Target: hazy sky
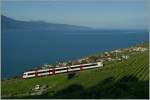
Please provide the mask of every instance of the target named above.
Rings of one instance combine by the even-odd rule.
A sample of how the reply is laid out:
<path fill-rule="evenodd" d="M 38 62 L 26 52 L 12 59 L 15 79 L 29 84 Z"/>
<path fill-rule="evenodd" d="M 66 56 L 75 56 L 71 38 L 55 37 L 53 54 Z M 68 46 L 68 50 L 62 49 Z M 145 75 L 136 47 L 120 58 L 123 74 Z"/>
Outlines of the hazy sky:
<path fill-rule="evenodd" d="M 92 0 L 87 2 L 83 1 L 75 1 L 75 0 L 72 2 L 67 0 L 61 1 L 33 1 L 35 0 L 31 1 L 27 0 L 29 1 L 8 1 L 2 2 L 2 14 L 3 14 L 9 17 L 20 20 L 40 20 L 48 22 L 58 23 L 62 23 L 87 26 L 98 28 L 105 28 L 134 29 L 147 29 L 148 27 L 148 1 L 146 0 L 118 0 L 102 0 L 96 1 L 96 0 L 92 2 Z"/>

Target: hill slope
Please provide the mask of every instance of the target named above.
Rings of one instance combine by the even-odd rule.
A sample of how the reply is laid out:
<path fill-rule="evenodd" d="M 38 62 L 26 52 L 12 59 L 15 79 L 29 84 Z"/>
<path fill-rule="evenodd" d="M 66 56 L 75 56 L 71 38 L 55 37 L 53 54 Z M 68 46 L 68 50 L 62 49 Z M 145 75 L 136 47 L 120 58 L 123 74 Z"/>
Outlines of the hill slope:
<path fill-rule="evenodd" d="M 117 62 L 118 61 L 105 65 L 103 68 L 99 69 L 95 69 L 83 71 L 76 73 L 75 77 L 69 80 L 67 78 L 67 74 L 61 74 L 54 76 L 41 77 L 37 78 L 27 79 L 26 80 L 22 79 L 14 79 L 3 81 L 2 82 L 2 98 L 148 98 L 149 96 L 149 78 L 148 51 L 144 51 L 146 52 L 142 52 L 131 54 L 129 59 L 123 61 Z M 31 96 L 30 94 L 32 90 L 31 89 L 37 84 L 44 85 L 48 85 L 48 90 L 44 94 L 36 96 Z"/>
<path fill-rule="evenodd" d="M 23 30 L 21 29 L 31 30 L 29 29 L 34 30 L 44 30 L 59 31 L 64 31 L 79 30 L 88 30 L 92 28 L 81 26 L 73 25 L 63 24 L 49 23 L 41 21 L 23 21 L 15 20 L 11 18 L 7 17 L 3 15 L 1 17 L 2 29 L 8 29 L 6 30 L 11 29 L 16 29 L 21 30 L 19 29 Z"/>

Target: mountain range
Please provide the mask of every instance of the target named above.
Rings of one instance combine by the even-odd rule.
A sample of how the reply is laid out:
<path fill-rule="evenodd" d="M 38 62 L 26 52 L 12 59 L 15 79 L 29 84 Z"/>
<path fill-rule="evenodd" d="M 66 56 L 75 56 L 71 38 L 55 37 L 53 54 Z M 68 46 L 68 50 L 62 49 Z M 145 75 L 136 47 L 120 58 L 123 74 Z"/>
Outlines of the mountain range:
<path fill-rule="evenodd" d="M 64 31 L 79 30 L 90 30 L 93 28 L 88 27 L 73 25 L 65 24 L 61 24 L 51 23 L 40 21 L 21 21 L 10 18 L 3 15 L 1 15 L 1 21 L 2 29 L 20 29 L 35 30 L 43 30 L 58 31 Z"/>

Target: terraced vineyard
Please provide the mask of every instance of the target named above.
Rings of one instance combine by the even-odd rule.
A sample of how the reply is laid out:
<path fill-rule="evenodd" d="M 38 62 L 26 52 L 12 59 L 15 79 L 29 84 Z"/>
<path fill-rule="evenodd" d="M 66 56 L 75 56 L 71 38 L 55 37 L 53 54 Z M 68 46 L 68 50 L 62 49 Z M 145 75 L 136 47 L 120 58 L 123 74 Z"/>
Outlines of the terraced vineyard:
<path fill-rule="evenodd" d="M 67 75 L 68 74 L 61 74 L 54 76 L 50 76 L 35 78 L 29 79 L 23 80 L 25 79 L 14 79 L 2 81 L 2 86 L 1 84 L 2 90 L 2 98 L 146 98 L 144 99 L 149 98 L 149 66 L 148 51 L 144 52 L 135 52 L 134 54 L 130 54 L 130 58 L 126 60 L 115 62 L 106 65 L 102 68 L 95 69 L 77 72 L 74 78 L 68 80 Z M 44 94 L 36 96 L 30 96 L 31 90 L 36 84 L 44 85 L 48 85 L 48 90 Z"/>

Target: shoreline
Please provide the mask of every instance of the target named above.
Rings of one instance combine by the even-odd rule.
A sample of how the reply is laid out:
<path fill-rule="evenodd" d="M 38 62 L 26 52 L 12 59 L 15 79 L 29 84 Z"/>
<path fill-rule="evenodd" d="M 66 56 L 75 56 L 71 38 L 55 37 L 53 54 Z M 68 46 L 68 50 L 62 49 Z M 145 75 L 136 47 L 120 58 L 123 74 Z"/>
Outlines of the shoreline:
<path fill-rule="evenodd" d="M 51 64 L 50 65 L 55 65 L 56 68 L 56 66 L 59 67 L 63 67 L 58 65 L 58 64 L 62 63 L 60 64 L 67 64 L 71 63 L 71 65 L 75 65 L 74 61 L 75 62 L 78 64 L 82 64 L 84 63 L 82 62 L 80 62 L 80 63 L 76 61 L 82 60 L 89 59 L 87 58 L 93 57 L 97 57 L 97 56 L 102 54 L 102 55 L 106 53 L 107 52 L 108 53 L 112 52 L 116 50 L 125 49 L 138 46 L 139 45 L 145 44 L 149 44 L 149 42 L 147 41 L 143 41 L 142 43 L 134 44 L 136 45 L 129 46 L 125 48 L 120 48 L 113 50 L 110 51 L 110 50 L 102 52 L 98 52 L 94 54 L 92 54 L 79 58 L 75 60 L 71 60 L 65 61 L 54 63 Z M 15 79 L 19 79 L 23 76 L 19 75 L 16 75 L 18 76 L 14 76 L 6 78 L 1 78 L 3 82 L 5 80 Z M 39 65 L 38 69 L 40 69 L 45 66 L 46 68 L 47 66 L 48 65 L 49 65 L 49 64 L 48 64 L 42 65 L 42 63 L 40 67 Z M 37 67 L 35 67 L 30 70 L 35 70 Z M 88 63 L 88 61 L 84 62 L 85 63 Z M 72 64 L 73 61 L 74 64 Z M 65 66 L 67 65 L 63 65 Z"/>

